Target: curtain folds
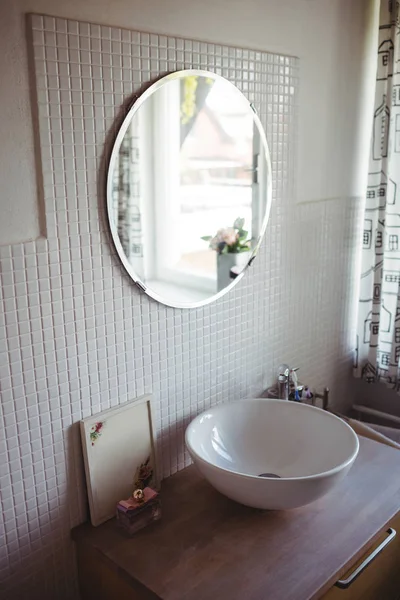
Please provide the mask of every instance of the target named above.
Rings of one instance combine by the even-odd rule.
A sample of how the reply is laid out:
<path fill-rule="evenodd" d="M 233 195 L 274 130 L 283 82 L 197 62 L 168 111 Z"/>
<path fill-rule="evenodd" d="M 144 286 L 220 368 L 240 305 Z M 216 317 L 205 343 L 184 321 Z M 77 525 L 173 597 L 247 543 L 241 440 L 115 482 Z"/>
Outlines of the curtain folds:
<path fill-rule="evenodd" d="M 356 374 L 370 382 L 381 381 L 400 392 L 400 375 L 399 371 L 400 355 L 400 39 L 399 2 L 382 0 L 380 14 L 377 73 L 367 192 L 364 219 L 361 280 L 357 329 Z"/>

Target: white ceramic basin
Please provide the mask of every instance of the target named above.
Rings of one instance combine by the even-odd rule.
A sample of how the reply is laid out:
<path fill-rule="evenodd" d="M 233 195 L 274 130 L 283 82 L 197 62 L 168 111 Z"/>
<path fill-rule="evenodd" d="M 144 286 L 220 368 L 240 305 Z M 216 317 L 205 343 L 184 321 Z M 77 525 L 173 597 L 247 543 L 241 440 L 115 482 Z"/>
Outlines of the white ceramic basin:
<path fill-rule="evenodd" d="M 202 474 L 221 493 L 238 502 L 252 507 L 264 509 L 289 509 L 307 504 L 326 494 L 348 473 L 358 453 L 359 443 L 356 434 L 344 421 L 323 410 L 299 403 L 281 400 L 259 399 L 251 399 L 233 403 L 220 405 L 204 412 L 192 421 L 186 431 L 186 444 L 192 458 Z"/>

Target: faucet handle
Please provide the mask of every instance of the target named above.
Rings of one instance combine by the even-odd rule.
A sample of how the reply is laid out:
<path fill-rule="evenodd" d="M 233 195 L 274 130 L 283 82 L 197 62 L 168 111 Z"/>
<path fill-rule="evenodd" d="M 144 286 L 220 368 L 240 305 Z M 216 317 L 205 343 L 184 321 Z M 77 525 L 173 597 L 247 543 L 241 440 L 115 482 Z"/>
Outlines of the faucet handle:
<path fill-rule="evenodd" d="M 278 368 L 277 377 L 282 376 L 282 375 L 288 378 L 289 378 L 290 368 L 288 364 L 282 363 Z"/>
<path fill-rule="evenodd" d="M 291 372 L 295 372 L 299 370 L 299 367 L 295 367 L 293 368 L 289 367 L 289 365 L 285 363 L 282 363 L 278 368 L 277 372 L 277 376 L 282 375 L 284 375 L 288 377 Z"/>

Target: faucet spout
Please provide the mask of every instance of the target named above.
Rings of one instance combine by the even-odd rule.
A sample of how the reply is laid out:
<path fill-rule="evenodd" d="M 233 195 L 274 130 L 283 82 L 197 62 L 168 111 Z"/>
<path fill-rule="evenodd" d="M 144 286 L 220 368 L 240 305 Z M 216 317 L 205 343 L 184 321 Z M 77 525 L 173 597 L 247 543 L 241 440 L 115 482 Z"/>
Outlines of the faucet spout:
<path fill-rule="evenodd" d="M 288 400 L 289 398 L 289 380 L 287 376 L 281 373 L 278 377 L 278 398 L 284 400 Z"/>

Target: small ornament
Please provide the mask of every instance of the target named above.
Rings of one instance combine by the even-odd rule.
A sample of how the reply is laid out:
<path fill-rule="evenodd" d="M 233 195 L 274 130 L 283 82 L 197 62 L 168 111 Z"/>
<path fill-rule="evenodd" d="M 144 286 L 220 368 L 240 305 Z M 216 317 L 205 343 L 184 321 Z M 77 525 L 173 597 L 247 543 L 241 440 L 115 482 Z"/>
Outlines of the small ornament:
<path fill-rule="evenodd" d="M 142 503 L 145 501 L 144 494 L 143 490 L 139 488 L 133 491 L 133 497 L 138 503 Z"/>

